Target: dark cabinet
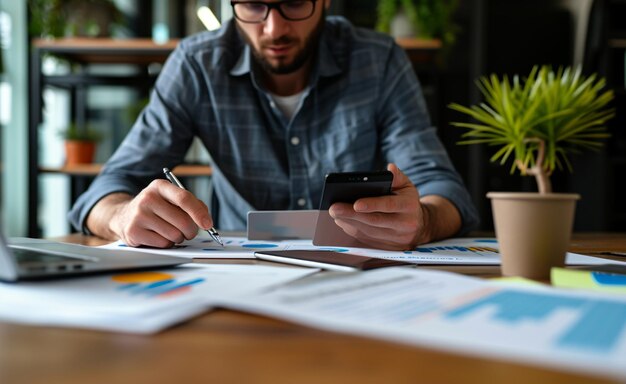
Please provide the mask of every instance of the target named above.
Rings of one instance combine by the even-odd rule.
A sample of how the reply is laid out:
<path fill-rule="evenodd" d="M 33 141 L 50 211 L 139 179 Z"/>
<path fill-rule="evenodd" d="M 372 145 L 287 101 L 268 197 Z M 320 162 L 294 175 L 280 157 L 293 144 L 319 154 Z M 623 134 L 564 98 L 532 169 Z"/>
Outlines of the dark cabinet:
<path fill-rule="evenodd" d="M 594 0 L 589 17 L 583 70 L 588 73 L 596 72 L 607 79 L 607 87 L 615 92 L 614 106 L 617 115 L 607 124 L 611 136 L 599 156 L 586 158 L 586 164 L 579 164 L 585 173 L 577 176 L 578 187 L 595 199 L 595 205 L 589 208 L 587 214 L 593 230 L 626 231 L 626 200 L 618 188 L 619 181 L 626 174 L 626 22 L 626 0 Z"/>

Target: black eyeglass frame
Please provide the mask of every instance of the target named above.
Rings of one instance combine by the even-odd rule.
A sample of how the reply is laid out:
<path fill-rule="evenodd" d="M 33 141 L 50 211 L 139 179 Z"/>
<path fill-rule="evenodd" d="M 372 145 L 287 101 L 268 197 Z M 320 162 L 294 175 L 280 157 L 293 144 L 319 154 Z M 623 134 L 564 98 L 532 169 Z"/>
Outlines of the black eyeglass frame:
<path fill-rule="evenodd" d="M 232 1 L 230 2 L 233 9 L 233 13 L 236 19 L 244 23 L 257 24 L 264 22 L 267 18 L 272 9 L 276 9 L 279 13 L 285 20 L 292 21 L 300 21 L 305 20 L 311 17 L 315 12 L 316 2 L 319 0 L 287 0 L 285 1 L 271 3 L 260 1 Z M 235 10 L 235 4 L 255 4 L 262 5 L 266 6 L 266 12 L 264 17 L 258 21 L 247 21 L 240 18 Z M 310 2 L 313 4 L 311 12 L 308 16 L 301 18 L 291 18 L 285 15 L 281 7 L 282 4 L 288 3 L 293 1 L 303 1 Z"/>

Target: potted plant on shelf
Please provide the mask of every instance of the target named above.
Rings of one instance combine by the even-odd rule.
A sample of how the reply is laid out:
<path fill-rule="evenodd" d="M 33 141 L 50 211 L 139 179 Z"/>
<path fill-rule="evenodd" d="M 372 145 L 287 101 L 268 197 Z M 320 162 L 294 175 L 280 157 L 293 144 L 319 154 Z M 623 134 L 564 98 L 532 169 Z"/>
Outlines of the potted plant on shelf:
<path fill-rule="evenodd" d="M 445 47 L 452 45 L 455 40 L 458 27 L 454 22 L 452 17 L 458 6 L 458 0 L 378 0 L 376 29 L 382 32 L 388 33 L 395 37 L 418 37 L 428 39 L 440 39 Z"/>
<path fill-rule="evenodd" d="M 80 128 L 75 124 L 70 124 L 67 129 L 60 131 L 60 135 L 64 140 L 65 152 L 66 156 L 65 163 L 66 166 L 73 166 L 79 164 L 87 164 L 92 163 L 95 157 L 96 145 L 102 138 L 101 133 L 93 128 L 89 127 Z"/>
<path fill-rule="evenodd" d="M 523 175 L 535 176 L 539 193 L 516 193 L 490 192 L 486 195 L 491 199 L 496 234 L 500 248 L 503 275 L 545 279 L 549 277 L 551 267 L 563 265 L 573 225 L 575 202 L 581 197 L 576 194 L 553 193 L 549 177 L 555 170 L 572 169 L 569 155 L 586 149 L 598 150 L 609 135 L 605 126 L 606 122 L 614 116 L 615 112 L 609 105 L 614 96 L 612 91 L 604 89 L 606 81 L 595 74 L 587 77 L 581 73 L 581 69 L 561 68 L 554 72 L 550 66 L 535 66 L 525 80 L 515 75 L 511 81 L 505 76 L 501 79 L 494 75 L 480 78 L 477 84 L 485 100 L 482 104 L 466 107 L 452 102 L 448 107 L 467 115 L 478 122 L 454 122 L 450 124 L 467 130 L 459 144 L 484 144 L 495 146 L 497 150 L 490 160 L 504 165 L 511 159 L 511 173 L 518 171 Z"/>
<path fill-rule="evenodd" d="M 113 35 L 114 30 L 120 28 L 123 24 L 123 13 L 113 0 L 28 0 L 27 4 L 30 13 L 29 32 L 31 37 L 56 38 L 66 36 L 97 37 L 107 37 Z"/>

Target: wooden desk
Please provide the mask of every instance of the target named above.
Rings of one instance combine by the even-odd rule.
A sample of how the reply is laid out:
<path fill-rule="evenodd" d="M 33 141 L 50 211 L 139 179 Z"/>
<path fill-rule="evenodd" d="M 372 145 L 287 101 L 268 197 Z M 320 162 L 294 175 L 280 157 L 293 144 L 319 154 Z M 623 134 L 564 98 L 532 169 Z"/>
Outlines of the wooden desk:
<path fill-rule="evenodd" d="M 514 363 L 461 355 L 364 338 L 326 332 L 267 318 L 225 310 L 216 310 L 154 336 L 142 336 L 82 330 L 37 327 L 0 323 L 0 383 L 178 383 L 195 382 L 234 383 L 433 383 L 605 383 L 609 380 Z M 585 234 L 573 237 L 571 252 L 626 251 L 626 234 Z M 498 276 L 498 267 L 457 267 L 445 269 L 482 276 Z M 94 245 L 102 242 L 97 239 L 73 234 L 63 240 Z"/>

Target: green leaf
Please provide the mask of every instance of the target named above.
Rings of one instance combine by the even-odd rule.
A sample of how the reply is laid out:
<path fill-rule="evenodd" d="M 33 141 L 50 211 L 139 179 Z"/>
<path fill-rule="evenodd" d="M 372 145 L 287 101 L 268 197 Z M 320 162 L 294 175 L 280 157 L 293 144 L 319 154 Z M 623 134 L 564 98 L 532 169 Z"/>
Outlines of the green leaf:
<path fill-rule="evenodd" d="M 615 110 L 609 107 L 614 95 L 612 91 L 605 89 L 606 80 L 595 74 L 585 77 L 580 67 L 560 67 L 555 71 L 549 66 L 534 66 L 526 78 L 514 74 L 510 79 L 506 76 L 499 77 L 495 74 L 480 77 L 475 83 L 485 100 L 477 105 L 465 106 L 452 102 L 448 107 L 468 117 L 471 121 L 452 122 L 451 125 L 466 130 L 458 144 L 484 144 L 497 147 L 489 161 L 499 161 L 502 165 L 508 161 L 514 162 L 510 170 L 514 171 L 516 161 L 527 167 L 534 165 L 539 147 L 536 142 L 527 142 L 533 138 L 543 140 L 545 144 L 545 158 L 541 167 L 550 173 L 556 169 L 567 169 L 571 171 L 571 165 L 568 156 L 582 150 L 598 150 L 610 135 L 606 128 L 607 122 L 615 116 Z"/>

